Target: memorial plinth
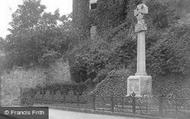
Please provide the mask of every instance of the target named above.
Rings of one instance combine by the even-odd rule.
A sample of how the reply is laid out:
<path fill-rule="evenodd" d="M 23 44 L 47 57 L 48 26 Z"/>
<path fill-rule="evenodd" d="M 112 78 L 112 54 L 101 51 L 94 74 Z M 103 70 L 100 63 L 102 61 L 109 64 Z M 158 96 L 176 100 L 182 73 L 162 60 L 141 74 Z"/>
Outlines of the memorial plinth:
<path fill-rule="evenodd" d="M 129 76 L 127 80 L 127 86 L 128 84 L 127 89 L 128 92 L 127 93 L 129 97 L 133 92 L 135 93 L 137 97 L 146 96 L 150 96 L 152 92 L 152 77 L 147 75 L 148 76 L 140 76 L 137 75 L 133 76 Z"/>
<path fill-rule="evenodd" d="M 137 34 L 137 71 L 134 76 L 129 76 L 127 80 L 127 94 L 128 96 L 134 93 L 139 97 L 143 96 L 147 96 L 151 95 L 152 89 L 152 77 L 147 75 L 146 70 L 146 55 L 145 38 L 145 33 L 147 29 L 147 27 L 144 21 L 144 14 L 147 14 L 148 12 L 148 8 L 145 4 L 141 4 L 137 6 L 137 8 L 134 12 L 134 14 L 137 18 L 138 22 L 135 27 L 135 31 Z"/>

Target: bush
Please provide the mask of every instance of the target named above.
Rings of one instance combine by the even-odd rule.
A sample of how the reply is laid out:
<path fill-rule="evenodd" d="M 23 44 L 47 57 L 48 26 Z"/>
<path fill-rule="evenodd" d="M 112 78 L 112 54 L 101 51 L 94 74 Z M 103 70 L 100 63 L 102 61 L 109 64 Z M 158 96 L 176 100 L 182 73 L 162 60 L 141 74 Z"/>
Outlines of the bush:
<path fill-rule="evenodd" d="M 62 84 L 58 83 L 60 84 L 53 84 L 41 87 L 34 88 L 29 90 L 29 92 L 33 90 L 35 92 L 39 92 L 39 91 L 43 93 L 47 91 L 50 91 L 51 94 L 56 94 L 57 91 L 60 91 L 62 95 L 63 94 L 67 95 L 70 91 L 73 91 L 74 95 L 78 95 L 77 94 L 81 95 L 87 90 L 87 86 L 84 84 Z"/>
<path fill-rule="evenodd" d="M 100 83 L 96 86 L 95 90 L 90 93 L 90 95 L 105 96 L 126 96 L 127 94 L 127 79 L 130 73 L 131 72 L 129 72 L 124 69 L 120 70 L 118 70 L 114 71 L 116 70 L 111 71 L 105 79 Z"/>
<path fill-rule="evenodd" d="M 35 88 L 31 88 L 26 90 L 26 88 L 24 92 L 22 92 L 21 100 L 21 104 L 28 105 L 34 104 L 35 103 L 39 103 L 40 100 L 40 103 L 47 103 L 48 101 L 52 102 L 52 96 L 53 98 L 53 103 L 56 103 L 56 101 L 60 101 L 61 100 L 68 103 L 74 103 L 78 102 L 78 97 L 79 95 L 79 99 L 80 103 L 86 103 L 86 99 L 84 91 L 85 92 L 87 90 L 87 86 L 84 84 L 50 84 L 52 85 L 42 86 L 44 87 L 39 86 Z"/>

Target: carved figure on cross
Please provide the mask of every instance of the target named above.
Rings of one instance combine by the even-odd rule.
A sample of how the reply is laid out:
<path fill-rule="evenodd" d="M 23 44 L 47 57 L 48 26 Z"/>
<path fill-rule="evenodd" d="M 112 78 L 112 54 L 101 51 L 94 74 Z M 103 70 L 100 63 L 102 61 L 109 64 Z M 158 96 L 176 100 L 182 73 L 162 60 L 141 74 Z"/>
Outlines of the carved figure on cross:
<path fill-rule="evenodd" d="M 140 3 L 134 11 L 134 15 L 137 19 L 138 23 L 137 21 L 137 24 L 145 24 L 144 17 L 145 14 L 148 14 L 148 8 L 143 2 L 141 5 Z"/>

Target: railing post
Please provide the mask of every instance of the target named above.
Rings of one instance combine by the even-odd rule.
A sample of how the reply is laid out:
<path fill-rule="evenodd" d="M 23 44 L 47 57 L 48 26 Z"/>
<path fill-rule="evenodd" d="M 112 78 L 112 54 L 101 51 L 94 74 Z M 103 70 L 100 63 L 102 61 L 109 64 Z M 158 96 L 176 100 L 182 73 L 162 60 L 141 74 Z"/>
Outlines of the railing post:
<path fill-rule="evenodd" d="M 111 99 L 111 111 L 114 112 L 114 98 L 112 94 Z"/>
<path fill-rule="evenodd" d="M 43 87 L 42 89 L 38 91 L 42 92 L 40 93 L 41 95 L 41 100 L 43 100 L 44 96 L 44 92 L 45 94 Z"/>
<path fill-rule="evenodd" d="M 146 101 L 146 113 L 148 113 L 148 112 L 149 108 L 148 110 L 149 106 L 149 100 L 150 102 L 149 97 L 145 97 L 147 98 Z"/>
<path fill-rule="evenodd" d="M 43 96 L 42 100 L 40 100 L 45 102 L 45 104 L 48 104 L 48 100 L 47 102 L 46 97 L 47 90 L 45 90 Z"/>
<path fill-rule="evenodd" d="M 20 105 L 23 106 L 24 105 L 24 101 L 23 98 L 24 100 L 23 95 L 23 91 L 21 87 L 20 88 Z"/>
<path fill-rule="evenodd" d="M 134 115 L 136 112 L 136 97 L 135 99 L 136 94 L 133 92 L 131 96 L 132 96 L 132 111 Z"/>
<path fill-rule="evenodd" d="M 51 103 L 55 102 L 54 101 L 54 97 L 55 93 L 53 89 L 52 91 L 51 96 Z"/>
<path fill-rule="evenodd" d="M 66 103 L 66 98 L 67 94 L 63 92 L 62 92 L 61 96 L 63 96 L 63 102 Z"/>
<path fill-rule="evenodd" d="M 163 100 L 164 96 L 162 94 L 159 98 L 159 112 L 160 116 L 163 116 Z"/>
<path fill-rule="evenodd" d="M 124 113 L 124 97 L 122 95 L 122 110 Z"/>
<path fill-rule="evenodd" d="M 77 104 L 78 108 L 80 108 L 79 103 L 80 103 L 79 100 L 80 102 L 79 98 L 79 94 L 77 92 Z"/>
<path fill-rule="evenodd" d="M 93 109 L 95 112 L 96 108 L 96 104 L 95 103 L 96 99 L 96 95 L 92 95 L 92 99 Z"/>
<path fill-rule="evenodd" d="M 36 94 L 34 90 L 32 88 L 32 92 L 30 101 L 30 105 L 33 105 L 35 102 L 35 96 Z"/>
<path fill-rule="evenodd" d="M 176 110 L 175 108 L 176 112 L 176 118 L 178 114 L 178 102 L 177 101 L 179 100 L 175 99 L 175 106 Z"/>

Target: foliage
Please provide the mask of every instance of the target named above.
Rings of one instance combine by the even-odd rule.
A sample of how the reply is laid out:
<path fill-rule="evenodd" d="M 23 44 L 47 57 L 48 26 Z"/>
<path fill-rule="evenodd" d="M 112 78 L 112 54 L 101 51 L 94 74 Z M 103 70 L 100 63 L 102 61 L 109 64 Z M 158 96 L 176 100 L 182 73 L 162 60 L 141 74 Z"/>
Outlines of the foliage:
<path fill-rule="evenodd" d="M 176 10 L 170 7 L 170 4 L 167 2 L 165 2 L 163 3 L 156 0 L 150 0 L 147 3 L 148 8 L 149 6 L 149 13 L 147 17 L 147 22 L 149 25 L 149 29 L 152 29 L 152 27 L 158 29 L 162 29 L 167 28 L 171 26 L 176 23 L 179 18 L 180 17 L 176 14 Z"/>
<path fill-rule="evenodd" d="M 61 16 L 58 9 L 53 14 L 44 12 L 46 6 L 42 5 L 41 5 L 40 1 L 36 0 L 27 0 L 23 2 L 23 5 L 19 5 L 17 10 L 13 13 L 13 20 L 14 21 L 10 22 L 11 27 L 10 32 L 12 33 L 5 38 L 7 42 L 4 46 L 5 51 L 7 55 L 8 62 L 6 64 L 7 67 L 11 67 L 14 65 L 20 66 L 43 65 L 47 66 L 49 63 L 54 62 L 54 60 L 63 56 L 70 47 L 72 39 L 75 37 L 75 33 L 71 32 L 72 27 L 71 26 L 70 16 L 64 16 L 66 15 Z"/>
<path fill-rule="evenodd" d="M 47 103 L 47 101 L 50 102 L 60 101 L 66 103 L 86 103 L 86 101 L 85 92 L 87 88 L 86 85 L 82 84 L 81 85 L 77 84 L 53 84 L 51 85 L 44 86 L 42 87 L 40 86 L 35 88 L 31 88 L 23 91 L 21 97 L 21 104 L 26 104 L 28 105 L 36 103 Z M 53 96 L 53 100 L 52 98 Z"/>
<path fill-rule="evenodd" d="M 43 94 L 45 93 L 43 92 L 50 91 L 51 94 L 54 94 L 58 91 L 60 91 L 61 94 L 67 94 L 71 91 L 73 91 L 73 92 L 76 96 L 77 94 L 81 95 L 87 90 L 87 86 L 84 84 L 78 84 L 64 83 L 66 84 L 54 83 L 56 84 L 52 84 L 44 86 L 38 86 L 29 90 L 30 92 L 31 90 L 34 94 L 40 91 L 42 95 Z"/>
<path fill-rule="evenodd" d="M 162 35 L 163 35 L 157 43 L 153 46 L 150 49 L 147 53 L 148 67 L 148 69 L 151 69 L 151 74 L 156 75 L 165 75 L 175 73 L 184 74 L 182 75 L 188 74 L 190 68 L 188 56 L 189 52 L 190 52 L 189 47 L 190 40 L 189 39 L 189 29 L 190 27 L 182 25 L 183 26 L 175 26 L 170 28 L 165 34 L 163 32 Z"/>
<path fill-rule="evenodd" d="M 147 69 L 149 73 L 153 76 L 153 83 L 154 91 L 156 91 L 159 93 L 161 93 L 157 90 L 163 89 L 165 93 L 165 94 L 172 93 L 177 93 L 176 89 L 180 89 L 185 86 L 189 84 L 188 80 L 190 68 L 189 54 L 190 54 L 189 46 L 190 41 L 189 37 L 190 34 L 189 29 L 190 27 L 185 25 L 176 25 L 166 30 L 165 33 L 162 33 L 159 40 L 147 51 Z"/>
<path fill-rule="evenodd" d="M 58 83 L 62 84 L 67 83 L 72 83 L 71 79 L 70 70 L 69 64 L 68 61 L 60 60 L 58 60 L 54 63 L 52 63 L 45 73 L 46 77 L 46 80 L 47 84 L 51 84 Z"/>
<path fill-rule="evenodd" d="M 107 43 L 101 39 L 94 39 L 96 40 L 89 41 L 87 48 L 83 50 L 80 54 L 75 57 L 75 61 L 74 63 L 71 67 L 71 72 L 73 77 L 76 83 L 77 82 L 83 82 L 89 79 L 93 80 L 97 75 L 99 71 L 105 68 L 105 66 L 107 63 L 109 56 L 110 53 L 108 43 Z"/>
<path fill-rule="evenodd" d="M 91 95 L 104 96 L 126 96 L 127 94 L 126 95 L 127 89 L 127 84 L 126 80 L 130 73 L 124 69 L 120 70 L 114 70 L 109 73 L 103 81 L 96 86 L 95 91 L 94 89 L 91 93 Z"/>
<path fill-rule="evenodd" d="M 118 0 L 114 2 L 109 0 L 100 0 L 98 1 L 98 5 L 97 7 L 95 19 L 97 26 L 99 34 L 101 34 L 107 30 L 107 29 L 115 27 L 122 23 L 125 18 L 124 5 L 126 4 L 124 4 L 120 1 Z"/>
<path fill-rule="evenodd" d="M 186 81 L 183 77 L 187 75 L 190 71 L 189 56 L 189 36 L 189 26 L 181 25 L 178 22 L 179 16 L 176 15 L 176 11 L 172 8 L 171 8 L 169 3 L 152 0 L 147 2 L 149 9 L 149 14 L 145 16 L 147 22 L 148 28 L 146 39 L 147 65 L 147 71 L 153 78 L 153 89 L 156 95 L 161 92 L 158 91 L 162 86 L 166 93 L 171 93 L 172 89 L 181 85 L 183 81 Z M 93 64 L 91 69 L 95 69 L 96 73 L 94 73 L 93 81 L 97 83 L 101 82 L 100 84 L 105 80 L 111 70 L 115 69 L 126 68 L 135 74 L 136 65 L 136 35 L 134 32 L 135 18 L 132 11 L 136 8 L 136 4 L 141 1 L 128 1 L 126 9 L 127 14 L 125 22 L 121 20 L 121 24 L 117 24 L 115 28 L 111 28 L 115 25 L 109 23 L 110 27 L 106 27 L 107 31 L 102 34 L 104 34 L 101 39 L 99 44 L 93 44 L 86 50 L 85 55 L 81 55 L 81 60 L 83 56 L 87 61 L 79 64 L 85 67 L 86 74 L 90 72 L 89 68 L 89 64 L 97 63 L 97 59 L 93 59 L 94 56 L 102 57 L 102 53 L 106 54 L 106 60 L 101 60 L 105 62 L 103 67 L 97 70 Z M 103 43 L 107 44 L 109 52 L 100 49 Z M 96 47 L 96 54 L 91 52 L 94 47 Z M 177 78 L 171 78 L 176 74 L 180 76 Z M 85 78 L 87 79 L 90 77 L 87 74 Z M 161 82 L 168 84 L 164 86 Z M 105 83 L 104 87 L 110 85 Z M 105 19 L 100 17 L 100 21 Z M 108 88 L 103 91 L 109 90 Z M 107 9 L 105 12 L 109 12 Z M 104 20 L 109 20 L 108 18 Z M 99 24 L 99 22 L 96 23 Z"/>
<path fill-rule="evenodd" d="M 133 72 L 135 72 L 136 52 L 136 35 L 134 32 L 134 26 L 136 22 L 133 12 L 137 4 L 141 2 L 141 0 L 132 1 L 132 0 L 125 3 L 125 6 L 114 6 L 117 4 L 112 4 L 105 0 L 103 0 L 97 5 L 99 5 L 96 12 L 97 14 L 96 19 L 95 19 L 99 29 L 100 26 L 101 36 L 99 39 L 96 39 L 96 43 L 92 40 L 87 47 L 85 51 L 76 57 L 76 63 L 75 68 L 77 73 L 81 71 L 81 75 L 82 79 L 78 78 L 80 80 L 85 81 L 90 78 L 95 80 L 93 81 L 101 81 L 103 77 L 109 73 L 112 69 L 127 68 Z M 148 66 L 148 69 L 154 69 L 155 73 L 148 70 L 152 75 L 160 75 L 159 70 L 166 72 L 163 65 L 165 65 L 159 61 L 154 61 L 160 59 L 155 56 L 150 52 L 155 52 L 159 57 L 161 56 L 165 58 L 170 57 L 177 55 L 172 49 L 170 50 L 168 46 L 161 40 L 167 37 L 166 33 L 169 33 L 168 29 L 173 25 L 177 23 L 177 18 L 173 9 L 170 9 L 168 4 L 163 4 L 154 0 L 147 2 L 150 13 L 146 17 L 147 24 L 149 29 L 147 33 L 146 42 Z M 118 18 L 120 22 L 117 21 L 118 24 L 111 23 L 108 25 L 108 21 L 115 21 L 113 12 L 119 12 L 122 14 L 127 14 L 125 21 Z M 165 49 L 163 48 L 169 49 L 168 53 L 158 52 Z M 174 59 L 168 67 L 173 67 Z M 116 8 L 122 7 L 124 11 Z M 106 32 L 101 30 L 101 28 L 107 30 Z M 89 74 L 93 73 L 93 76 L 91 78 L 90 75 Z M 100 25 L 102 24 L 106 25 L 107 22 L 106 27 Z M 159 46 L 160 43 L 164 47 Z M 160 69 L 156 67 L 156 66 L 160 66 Z M 158 65 L 155 63 L 160 62 Z M 165 55 L 169 53 L 171 55 Z M 78 74 L 76 77 L 80 77 Z M 114 11 L 117 9 L 119 11 Z M 95 67 L 98 65 L 99 67 Z M 101 76 L 101 80 L 99 78 Z M 106 17 L 107 19 L 103 18 Z M 155 60 L 152 59 L 155 58 Z"/>

